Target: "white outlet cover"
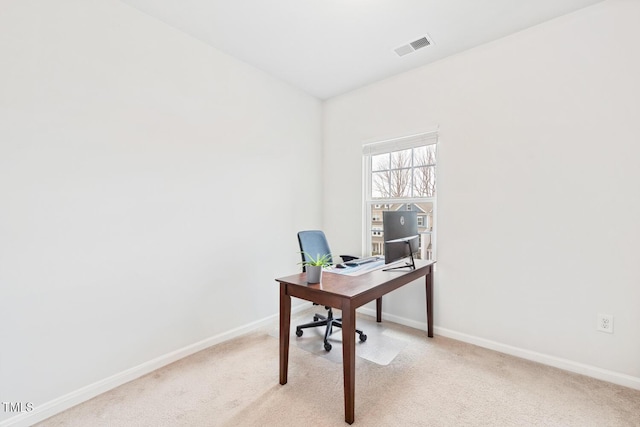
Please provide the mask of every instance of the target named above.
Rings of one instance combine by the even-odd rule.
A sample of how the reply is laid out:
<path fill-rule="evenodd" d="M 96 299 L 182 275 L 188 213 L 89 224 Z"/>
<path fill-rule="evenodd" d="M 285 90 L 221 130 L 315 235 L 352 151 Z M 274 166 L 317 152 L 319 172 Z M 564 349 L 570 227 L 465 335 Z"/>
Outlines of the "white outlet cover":
<path fill-rule="evenodd" d="M 613 334 L 613 315 L 607 314 L 598 313 L 596 330 L 599 331 Z"/>

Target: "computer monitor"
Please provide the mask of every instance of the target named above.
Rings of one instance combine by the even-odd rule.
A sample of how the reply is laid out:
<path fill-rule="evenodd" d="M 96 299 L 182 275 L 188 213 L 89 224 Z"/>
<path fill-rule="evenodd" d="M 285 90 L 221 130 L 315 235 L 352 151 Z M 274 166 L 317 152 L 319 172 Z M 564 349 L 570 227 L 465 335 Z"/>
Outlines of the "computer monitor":
<path fill-rule="evenodd" d="M 385 264 L 389 264 L 405 258 L 410 257 L 410 263 L 386 269 L 388 270 L 407 267 L 415 268 L 413 253 L 418 251 L 419 240 L 417 212 L 413 211 L 383 211 L 383 228 L 384 244 Z"/>

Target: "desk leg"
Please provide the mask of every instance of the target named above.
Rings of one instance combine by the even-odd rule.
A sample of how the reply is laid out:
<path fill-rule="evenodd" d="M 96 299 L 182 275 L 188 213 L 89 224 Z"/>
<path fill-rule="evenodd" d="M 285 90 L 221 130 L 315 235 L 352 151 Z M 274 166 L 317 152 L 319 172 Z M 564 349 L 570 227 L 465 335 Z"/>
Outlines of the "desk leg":
<path fill-rule="evenodd" d="M 279 348 L 280 356 L 280 384 L 285 385 L 287 382 L 289 348 L 291 304 L 291 297 L 287 293 L 287 289 L 286 284 L 280 283 L 280 309 L 279 330 L 280 338 L 279 336 L 280 350 Z"/>
<path fill-rule="evenodd" d="M 376 318 L 377 322 L 381 322 L 382 320 L 382 297 L 376 299 Z"/>
<path fill-rule="evenodd" d="M 425 276 L 426 288 L 426 299 L 427 321 L 427 327 L 428 337 L 433 337 L 433 278 L 432 269 L 430 269 L 428 274 Z"/>
<path fill-rule="evenodd" d="M 351 425 L 354 421 L 355 378 L 355 311 L 356 310 L 351 308 L 349 301 L 342 303 L 342 332 L 343 354 L 343 368 L 344 390 L 345 412 L 345 421 Z"/>

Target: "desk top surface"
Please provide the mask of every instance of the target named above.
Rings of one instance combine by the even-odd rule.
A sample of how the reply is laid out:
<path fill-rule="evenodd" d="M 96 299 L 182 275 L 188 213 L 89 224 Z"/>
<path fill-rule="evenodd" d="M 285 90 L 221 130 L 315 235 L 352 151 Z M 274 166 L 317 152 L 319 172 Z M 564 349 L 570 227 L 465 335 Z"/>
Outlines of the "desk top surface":
<path fill-rule="evenodd" d="M 276 279 L 277 282 L 295 286 L 304 287 L 310 291 L 314 291 L 331 294 L 342 297 L 351 298 L 355 297 L 380 286 L 388 285 L 392 286 L 397 283 L 406 283 L 417 279 L 430 273 L 431 267 L 436 261 L 415 260 L 416 268 L 415 270 L 402 269 L 398 270 L 386 271 L 380 269 L 356 276 L 351 276 L 333 273 L 324 270 L 321 283 L 315 284 L 307 284 L 306 273 L 300 273 Z"/>

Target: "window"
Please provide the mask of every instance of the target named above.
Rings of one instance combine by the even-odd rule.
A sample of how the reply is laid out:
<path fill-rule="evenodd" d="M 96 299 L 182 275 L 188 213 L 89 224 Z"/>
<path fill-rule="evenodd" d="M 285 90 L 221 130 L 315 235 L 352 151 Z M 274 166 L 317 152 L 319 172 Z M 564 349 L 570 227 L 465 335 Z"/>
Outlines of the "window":
<path fill-rule="evenodd" d="M 428 133 L 363 145 L 363 159 L 365 175 L 364 195 L 365 211 L 364 254 L 384 255 L 384 236 L 382 224 L 382 212 L 386 210 L 417 211 L 420 237 L 420 245 L 417 257 L 421 259 L 435 259 L 436 166 L 437 132 Z"/>

